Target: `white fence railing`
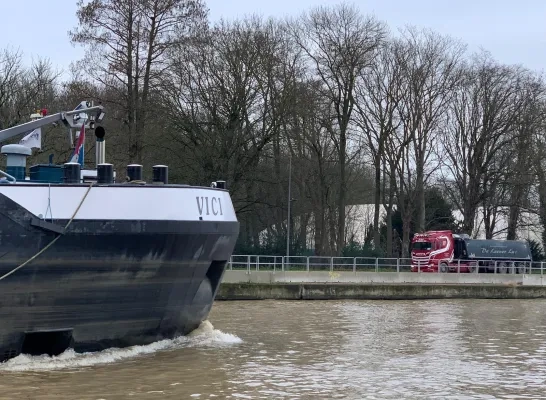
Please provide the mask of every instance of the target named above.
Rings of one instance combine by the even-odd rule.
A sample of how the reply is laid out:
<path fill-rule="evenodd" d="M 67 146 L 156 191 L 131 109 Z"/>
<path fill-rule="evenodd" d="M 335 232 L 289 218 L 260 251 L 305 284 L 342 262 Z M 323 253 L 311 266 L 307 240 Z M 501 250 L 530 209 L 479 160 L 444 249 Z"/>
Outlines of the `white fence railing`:
<path fill-rule="evenodd" d="M 412 262 L 411 258 L 386 258 L 350 257 L 290 256 L 240 255 L 234 255 L 230 258 L 227 268 L 229 270 L 266 271 L 272 272 L 281 271 L 300 271 L 304 272 L 323 271 L 380 272 L 411 272 Z M 470 268 L 462 261 L 450 265 L 448 269 L 438 269 L 438 273 L 481 273 L 485 272 L 499 274 L 538 274 L 543 275 L 546 266 L 544 262 L 517 262 L 513 263 L 491 262 L 486 265 L 480 264 L 480 268 L 476 268 L 477 263 L 470 264 Z M 426 272 L 425 267 L 418 266 L 418 272 Z"/>

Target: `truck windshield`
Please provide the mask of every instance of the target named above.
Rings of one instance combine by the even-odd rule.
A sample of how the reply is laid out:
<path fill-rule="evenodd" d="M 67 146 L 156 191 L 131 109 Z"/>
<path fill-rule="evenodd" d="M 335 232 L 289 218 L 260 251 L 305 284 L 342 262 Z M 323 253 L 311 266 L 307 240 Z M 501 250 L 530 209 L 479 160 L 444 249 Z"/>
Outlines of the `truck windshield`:
<path fill-rule="evenodd" d="M 415 250 L 432 250 L 432 243 L 430 242 L 414 242 L 412 246 L 412 249 Z"/>

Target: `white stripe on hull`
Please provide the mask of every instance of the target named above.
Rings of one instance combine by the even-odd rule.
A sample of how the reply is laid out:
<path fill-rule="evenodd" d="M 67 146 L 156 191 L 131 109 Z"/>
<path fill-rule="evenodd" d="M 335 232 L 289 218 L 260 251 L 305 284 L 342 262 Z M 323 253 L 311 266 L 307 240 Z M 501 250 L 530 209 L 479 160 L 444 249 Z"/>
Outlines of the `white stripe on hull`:
<path fill-rule="evenodd" d="M 118 186 L 93 186 L 76 216 L 75 220 L 146 220 L 199 221 L 201 216 L 203 221 L 237 221 L 235 213 L 229 192 L 204 188 L 156 186 L 152 187 Z M 9 185 L 0 185 L 0 193 L 14 201 L 34 215 L 49 219 L 70 219 L 88 189 L 88 185 L 76 186 L 59 186 Z"/>

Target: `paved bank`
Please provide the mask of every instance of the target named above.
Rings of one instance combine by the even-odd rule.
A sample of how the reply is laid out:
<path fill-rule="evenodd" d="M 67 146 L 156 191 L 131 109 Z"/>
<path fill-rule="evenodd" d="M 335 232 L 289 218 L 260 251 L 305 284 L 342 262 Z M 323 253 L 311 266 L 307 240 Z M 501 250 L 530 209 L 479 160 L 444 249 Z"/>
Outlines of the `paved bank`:
<path fill-rule="evenodd" d="M 537 286 L 512 284 L 396 284 L 376 283 L 372 284 L 346 283 L 235 283 L 223 282 L 220 286 L 216 300 L 263 300 L 267 299 L 288 300 L 329 300 L 362 299 L 395 300 L 461 298 L 486 299 L 535 299 L 546 298 L 546 286 Z"/>

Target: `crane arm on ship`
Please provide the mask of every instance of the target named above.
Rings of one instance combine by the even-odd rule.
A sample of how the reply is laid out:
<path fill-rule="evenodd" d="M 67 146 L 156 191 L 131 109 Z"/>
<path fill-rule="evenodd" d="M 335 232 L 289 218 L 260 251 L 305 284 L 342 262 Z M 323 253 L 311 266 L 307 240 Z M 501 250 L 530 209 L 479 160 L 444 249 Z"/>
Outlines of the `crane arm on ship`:
<path fill-rule="evenodd" d="M 33 131 L 33 130 L 53 123 L 62 122 L 68 127 L 72 129 L 81 128 L 83 119 L 86 129 L 94 129 L 97 122 L 100 123 L 105 115 L 102 105 L 92 106 L 88 101 L 82 101 L 73 111 L 64 111 L 54 114 L 45 116 L 38 119 L 8 128 L 0 131 L 0 142 L 7 140 L 19 135 Z"/>

